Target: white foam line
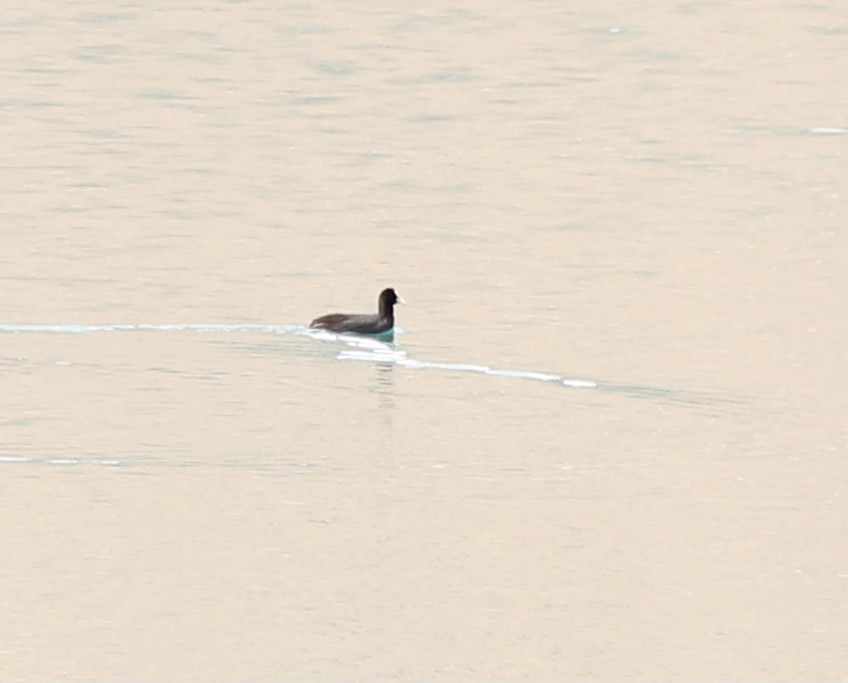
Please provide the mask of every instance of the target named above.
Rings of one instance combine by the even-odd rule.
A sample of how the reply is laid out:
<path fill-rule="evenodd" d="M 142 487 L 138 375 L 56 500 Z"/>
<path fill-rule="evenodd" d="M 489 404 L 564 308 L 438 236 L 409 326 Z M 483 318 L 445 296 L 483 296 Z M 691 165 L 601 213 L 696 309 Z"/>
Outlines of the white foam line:
<path fill-rule="evenodd" d="M 830 127 L 816 127 L 809 130 L 809 132 L 815 135 L 844 135 L 848 134 L 848 128 Z"/>
<path fill-rule="evenodd" d="M 590 380 L 572 379 L 563 379 L 562 383 L 567 386 L 577 388 L 597 388 L 599 385 L 595 382 Z"/>
<path fill-rule="evenodd" d="M 386 351 L 375 352 L 357 351 L 343 351 L 336 357 L 341 360 L 354 360 L 378 363 L 389 363 L 404 367 L 419 369 L 438 369 L 451 371 L 468 372 L 519 379 L 529 379 L 546 382 L 559 382 L 566 386 L 578 388 L 588 388 L 597 387 L 596 383 L 588 380 L 572 379 L 553 374 L 529 371 L 498 369 L 483 365 L 461 363 L 420 361 L 406 357 L 403 352 L 390 350 Z"/>
<path fill-rule="evenodd" d="M 497 376 L 526 378 L 544 381 L 561 381 L 564 379 L 561 376 L 544 373 L 525 371 L 503 370 L 489 369 L 486 374 Z"/>
<path fill-rule="evenodd" d="M 106 459 L 84 460 L 69 458 L 38 458 L 19 456 L 0 456 L 0 463 L 23 463 L 36 464 L 40 463 L 44 464 L 62 466 L 78 466 L 89 465 L 112 466 L 118 466 L 123 463 L 118 460 Z"/>
<path fill-rule="evenodd" d="M 257 331 L 275 333 L 284 333 L 300 331 L 301 326 L 242 323 L 180 323 L 158 324 L 128 324 L 116 323 L 97 325 L 67 324 L 0 324 L 0 332 L 11 333 L 44 333 L 77 334 L 118 331 L 181 331 L 224 332 Z"/>
<path fill-rule="evenodd" d="M 0 333 L 42 333 L 81 334 L 102 332 L 161 331 L 234 332 L 248 331 L 285 334 L 289 333 L 300 334 L 321 340 L 340 340 L 352 348 L 339 354 L 338 359 L 394 364 L 405 367 L 477 373 L 502 377 L 526 379 L 548 382 L 559 382 L 570 387 L 597 387 L 596 383 L 588 380 L 570 379 L 554 374 L 530 371 L 499 369 L 477 364 L 421 361 L 408 358 L 405 353 L 392 345 L 378 339 L 348 335 L 341 335 L 321 330 L 314 330 L 298 325 L 281 325 L 246 323 L 191 323 L 135 324 L 114 323 L 98 325 L 64 324 L 0 324 Z"/>

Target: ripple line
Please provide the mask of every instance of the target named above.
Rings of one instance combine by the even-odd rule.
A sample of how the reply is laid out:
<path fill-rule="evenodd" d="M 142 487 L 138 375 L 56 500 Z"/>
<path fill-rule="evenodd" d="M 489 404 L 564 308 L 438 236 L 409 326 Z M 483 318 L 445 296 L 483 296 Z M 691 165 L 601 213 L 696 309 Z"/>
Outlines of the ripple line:
<path fill-rule="evenodd" d="M 236 332 L 243 331 L 253 331 L 275 333 L 287 333 L 301 331 L 304 326 L 246 323 L 177 323 L 155 324 L 128 324 L 122 323 L 85 325 L 87 324 L 0 324 L 0 333 L 45 333 L 68 334 L 85 334 L 101 332 L 164 331 Z"/>

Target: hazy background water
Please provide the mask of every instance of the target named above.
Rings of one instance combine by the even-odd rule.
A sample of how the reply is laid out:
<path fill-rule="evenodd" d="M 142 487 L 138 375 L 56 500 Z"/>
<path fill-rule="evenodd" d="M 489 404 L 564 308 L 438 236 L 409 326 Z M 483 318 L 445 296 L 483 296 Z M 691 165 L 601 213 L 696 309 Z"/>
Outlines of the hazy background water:
<path fill-rule="evenodd" d="M 848 674 L 848 487 L 846 250 L 848 113 L 848 10 L 843 3 L 622 2 L 308 3 L 91 2 L 8 2 L 0 18 L 2 278 L 0 430 L 1 534 L 0 678 L 7 680 L 520 680 L 844 680 Z M 370 310 L 386 284 L 405 296 L 395 348 L 366 347 L 304 335 L 302 325 L 329 310 Z"/>

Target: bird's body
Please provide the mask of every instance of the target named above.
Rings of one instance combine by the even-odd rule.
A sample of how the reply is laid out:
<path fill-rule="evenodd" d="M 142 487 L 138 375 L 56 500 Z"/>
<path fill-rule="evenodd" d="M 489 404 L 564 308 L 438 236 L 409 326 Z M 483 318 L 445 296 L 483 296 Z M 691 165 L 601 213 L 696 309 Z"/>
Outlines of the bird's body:
<path fill-rule="evenodd" d="M 392 288 L 386 288 L 380 294 L 378 300 L 378 314 L 351 314 L 337 313 L 325 315 L 314 319 L 310 324 L 310 328 L 327 330 L 340 333 L 351 333 L 365 335 L 384 335 L 393 331 L 394 325 L 394 305 L 403 301 Z"/>

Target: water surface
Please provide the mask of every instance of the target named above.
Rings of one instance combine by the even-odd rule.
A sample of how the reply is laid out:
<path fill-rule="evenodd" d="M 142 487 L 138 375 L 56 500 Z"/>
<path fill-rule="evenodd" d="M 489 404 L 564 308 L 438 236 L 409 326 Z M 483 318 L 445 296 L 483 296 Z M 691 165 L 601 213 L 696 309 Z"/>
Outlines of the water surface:
<path fill-rule="evenodd" d="M 838 2 L 745 8 L 735 3 L 441 3 L 420 6 L 222 3 L 102 3 L 12 3 L 0 24 L 3 134 L 0 353 L 0 479 L 3 483 L 0 676 L 4 680 L 845 680 L 848 577 L 846 238 L 848 16 Z M 393 345 L 308 333 L 303 324 L 326 311 L 371 311 L 383 286 L 397 286 L 407 301 Z"/>

